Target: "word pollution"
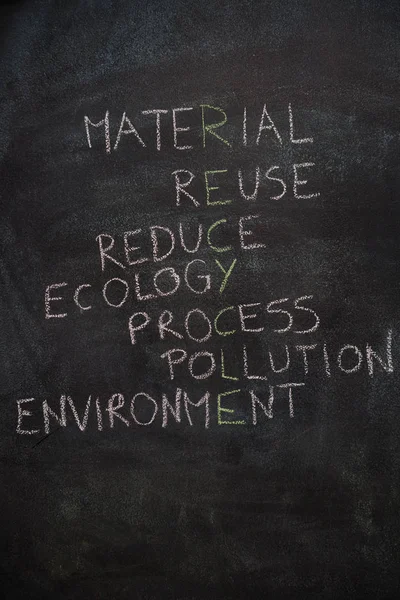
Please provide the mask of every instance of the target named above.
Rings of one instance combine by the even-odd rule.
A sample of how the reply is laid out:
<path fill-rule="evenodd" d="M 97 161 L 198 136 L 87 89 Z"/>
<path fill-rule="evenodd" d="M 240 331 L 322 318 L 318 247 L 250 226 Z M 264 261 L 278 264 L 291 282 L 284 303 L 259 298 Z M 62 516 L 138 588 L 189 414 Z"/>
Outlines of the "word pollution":
<path fill-rule="evenodd" d="M 222 379 L 237 381 L 241 379 L 250 380 L 269 380 L 275 374 L 288 374 L 296 373 L 301 369 L 305 378 L 311 374 L 322 375 L 329 378 L 337 373 L 353 374 L 359 372 L 364 366 L 370 377 L 374 377 L 376 365 L 379 371 L 388 374 L 394 371 L 392 355 L 392 331 L 388 330 L 386 341 L 386 357 L 374 350 L 369 343 L 365 343 L 365 348 L 352 344 L 345 344 L 337 349 L 330 347 L 326 342 L 309 344 L 284 345 L 278 348 L 268 347 L 267 353 L 268 359 L 264 361 L 263 374 L 251 364 L 260 362 L 256 353 L 250 351 L 246 345 L 242 345 L 242 359 L 238 361 L 231 358 L 228 352 L 223 350 L 218 354 L 205 350 L 197 351 L 189 355 L 185 348 L 173 348 L 168 350 L 161 355 L 167 366 L 170 380 L 187 373 L 195 380 L 204 380 L 210 378 L 214 373 L 218 373 Z"/>

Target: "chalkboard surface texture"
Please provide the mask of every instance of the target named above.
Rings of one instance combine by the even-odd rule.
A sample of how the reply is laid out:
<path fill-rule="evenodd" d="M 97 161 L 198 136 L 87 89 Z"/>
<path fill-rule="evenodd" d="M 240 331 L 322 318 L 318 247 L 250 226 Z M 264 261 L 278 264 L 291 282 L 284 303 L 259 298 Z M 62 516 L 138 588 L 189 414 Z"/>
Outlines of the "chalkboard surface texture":
<path fill-rule="evenodd" d="M 0 105 L 0 504 L 1 532 L 0 591 L 7 600 L 254 600 L 396 599 L 400 592 L 400 168 L 400 5 L 398 0 L 147 0 L 31 0 L 3 4 L 1 10 Z"/>

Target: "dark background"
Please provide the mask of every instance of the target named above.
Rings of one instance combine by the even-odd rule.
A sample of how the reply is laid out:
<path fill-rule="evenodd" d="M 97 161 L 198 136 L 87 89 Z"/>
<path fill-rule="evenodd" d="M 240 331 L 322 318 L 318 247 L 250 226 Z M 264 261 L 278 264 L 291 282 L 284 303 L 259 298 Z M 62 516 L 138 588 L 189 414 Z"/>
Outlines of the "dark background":
<path fill-rule="evenodd" d="M 22 2 L 2 8 L 1 111 L 1 389 L 1 582 L 7 598 L 179 598 L 392 598 L 398 589 L 400 516 L 398 364 L 399 281 L 399 2 L 358 0 L 334 3 L 320 0 L 227 2 L 155 1 Z M 106 279 L 100 272 L 95 240 L 99 232 L 118 233 L 156 223 L 175 227 L 178 221 L 209 224 L 222 216 L 232 220 L 249 213 L 262 215 L 261 238 L 266 248 L 246 256 L 237 249 L 238 265 L 221 301 L 218 290 L 200 300 L 185 292 L 147 305 L 155 313 L 171 306 L 178 316 L 196 305 L 215 313 L 224 305 L 313 294 L 322 326 L 313 341 L 327 340 L 334 348 L 350 342 L 382 349 L 387 329 L 393 327 L 394 373 L 340 375 L 337 369 L 330 381 L 316 367 L 299 397 L 294 420 L 281 410 L 273 421 L 261 420 L 259 426 L 218 427 L 214 414 L 210 431 L 195 427 L 117 428 L 99 433 L 93 425 L 83 434 L 74 426 L 54 430 L 48 438 L 16 435 L 16 399 L 31 397 L 56 403 L 61 393 L 70 393 L 81 411 L 90 392 L 106 399 L 113 393 L 174 392 L 158 357 L 166 348 L 149 331 L 145 344 L 132 348 L 125 327 L 131 308 L 113 311 L 100 304 L 81 316 L 70 301 L 68 319 L 44 320 L 44 288 L 52 282 L 101 282 L 120 273 L 111 269 Z M 117 152 L 106 155 L 99 135 L 89 150 L 82 121 L 85 114 L 97 122 L 109 108 L 113 141 L 124 109 L 139 129 L 140 110 L 198 105 L 202 102 L 226 108 L 233 136 L 240 132 L 243 105 L 247 107 L 253 134 L 265 101 L 285 140 L 281 148 L 271 139 L 257 149 L 212 144 L 203 151 L 198 119 L 194 132 L 195 148 L 190 154 L 172 150 L 171 118 L 167 118 L 162 152 L 154 151 L 154 126 L 140 129 L 150 148 L 139 151 L 130 136 L 123 139 Z M 321 197 L 301 202 L 289 194 L 279 202 L 267 201 L 268 189 L 252 208 L 239 199 L 233 176 L 222 192 L 236 200 L 227 208 L 176 208 L 170 174 L 176 167 L 196 170 L 279 165 L 289 173 L 292 162 L 314 160 L 313 187 Z M 240 353 L 242 342 L 254 343 L 263 365 L 270 345 L 281 341 L 268 332 L 263 336 L 225 340 L 225 350 Z M 288 143 L 287 102 L 292 102 L 302 133 L 315 137 L 311 147 L 294 147 Z M 184 376 L 176 382 L 194 395 L 208 388 L 213 395 L 231 387 L 216 376 L 201 385 Z M 179 270 L 189 259 L 181 253 L 170 262 Z M 205 246 L 200 257 L 212 264 L 213 256 Z M 218 352 L 219 340 L 207 345 Z M 296 380 L 306 380 L 299 368 Z"/>

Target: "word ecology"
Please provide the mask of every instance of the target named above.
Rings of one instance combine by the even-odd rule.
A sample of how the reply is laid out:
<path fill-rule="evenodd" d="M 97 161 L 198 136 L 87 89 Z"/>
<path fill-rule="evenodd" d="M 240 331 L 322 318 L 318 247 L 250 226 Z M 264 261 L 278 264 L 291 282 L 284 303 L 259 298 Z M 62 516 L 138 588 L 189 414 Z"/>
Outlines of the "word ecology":
<path fill-rule="evenodd" d="M 201 104 L 195 107 L 183 107 L 168 109 L 148 109 L 141 111 L 141 115 L 151 120 L 143 126 L 144 132 L 138 132 L 141 128 L 133 123 L 127 112 L 123 112 L 116 136 L 112 140 L 110 124 L 110 111 L 106 110 L 103 118 L 97 121 L 86 115 L 84 121 L 87 143 L 90 149 L 93 144 L 92 139 L 94 130 L 104 129 L 104 142 L 105 152 L 110 153 L 117 150 L 122 142 L 122 138 L 130 137 L 134 148 L 145 148 L 149 145 L 158 151 L 162 149 L 164 137 L 171 131 L 172 120 L 172 136 L 173 148 L 180 151 L 189 151 L 193 149 L 196 141 L 201 140 L 202 147 L 206 148 L 209 143 L 216 140 L 227 147 L 234 145 L 233 140 L 228 138 L 225 125 L 232 130 L 232 124 L 228 122 L 227 114 L 223 108 L 206 104 Z M 241 146 L 258 146 L 266 136 L 272 136 L 278 144 L 283 145 L 283 137 L 267 109 L 266 103 L 262 109 L 255 118 L 258 124 L 257 128 L 252 125 L 251 130 L 255 130 L 254 135 L 249 134 L 248 122 L 250 118 L 245 107 L 243 109 L 243 115 L 241 129 Z M 295 144 L 313 143 L 313 137 L 300 137 L 295 134 L 295 121 L 291 102 L 287 107 L 288 130 L 290 143 Z M 146 140 L 150 122 L 154 127 L 151 140 Z M 194 116 L 195 123 L 192 127 L 187 125 L 187 119 Z M 200 124 L 201 134 L 200 138 L 193 135 Z M 186 116 L 186 126 L 181 125 Z M 170 122 L 168 127 L 165 122 L 168 118 Z"/>
<path fill-rule="evenodd" d="M 212 397 L 209 391 L 201 392 L 201 397 L 197 398 L 180 388 L 176 388 L 174 400 L 163 393 L 157 399 L 145 392 L 136 393 L 132 398 L 120 393 L 112 394 L 109 398 L 101 400 L 96 394 L 87 398 L 85 408 L 78 413 L 74 400 L 67 393 L 60 396 L 57 408 L 53 400 L 50 404 L 47 400 L 37 401 L 34 397 L 17 400 L 17 411 L 18 415 L 16 432 L 23 435 L 50 434 L 52 421 L 57 427 L 67 427 L 71 421 L 83 432 L 88 428 L 100 431 L 122 427 L 160 425 L 164 428 L 172 423 L 190 427 L 199 425 L 208 429 L 211 421 L 220 426 L 227 425 L 257 425 L 260 418 L 266 420 L 274 418 L 274 404 L 287 404 L 289 417 L 294 418 L 294 389 L 303 387 L 304 383 L 293 382 L 274 386 L 270 385 L 267 394 L 261 394 L 252 390 L 248 391 L 237 389 L 217 394 L 216 398 Z"/>
<path fill-rule="evenodd" d="M 146 230 L 140 228 L 126 232 L 119 237 L 105 233 L 97 235 L 99 259 L 102 273 L 111 268 L 118 269 L 123 277 L 112 277 L 103 284 L 100 301 L 111 307 L 117 308 L 137 302 L 147 301 L 159 297 L 172 296 L 182 287 L 197 295 L 205 294 L 213 288 L 215 279 L 222 295 L 237 264 L 237 258 L 222 259 L 223 255 L 233 249 L 233 245 L 222 242 L 230 228 L 234 230 L 232 244 L 237 242 L 243 251 L 257 250 L 266 246 L 258 240 L 254 230 L 259 229 L 258 215 L 246 215 L 228 223 L 227 219 L 220 219 L 214 222 L 205 230 L 202 224 L 197 224 L 195 234 L 189 231 L 179 222 L 177 233 L 166 227 L 157 225 L 151 226 Z M 58 310 L 68 293 L 69 282 L 59 282 L 47 286 L 45 290 L 45 318 L 65 318 L 69 314 L 63 310 Z M 72 294 L 75 305 L 81 312 L 93 309 L 94 293 L 94 286 L 86 282 L 73 286 Z M 171 266 L 164 266 L 153 273 L 146 271 L 146 263 L 160 265 L 178 251 L 182 251 L 192 259 L 179 269 Z M 206 261 L 192 257 L 204 247 L 219 256 L 215 261 L 218 277 L 213 279 Z M 133 267 L 136 272 L 130 273 Z"/>

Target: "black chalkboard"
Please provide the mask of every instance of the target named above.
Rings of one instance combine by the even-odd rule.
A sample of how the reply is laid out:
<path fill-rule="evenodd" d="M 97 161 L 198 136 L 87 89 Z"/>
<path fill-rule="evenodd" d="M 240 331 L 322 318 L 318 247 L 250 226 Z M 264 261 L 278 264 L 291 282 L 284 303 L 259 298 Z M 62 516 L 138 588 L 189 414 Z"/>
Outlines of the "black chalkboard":
<path fill-rule="evenodd" d="M 395 1 L 161 1 L 40 1 L 9 4 L 2 9 L 1 93 L 1 437 L 1 582 L 6 598 L 115 599 L 394 598 L 399 588 L 400 474 L 399 333 L 400 188 L 399 183 L 399 4 Z"/>

